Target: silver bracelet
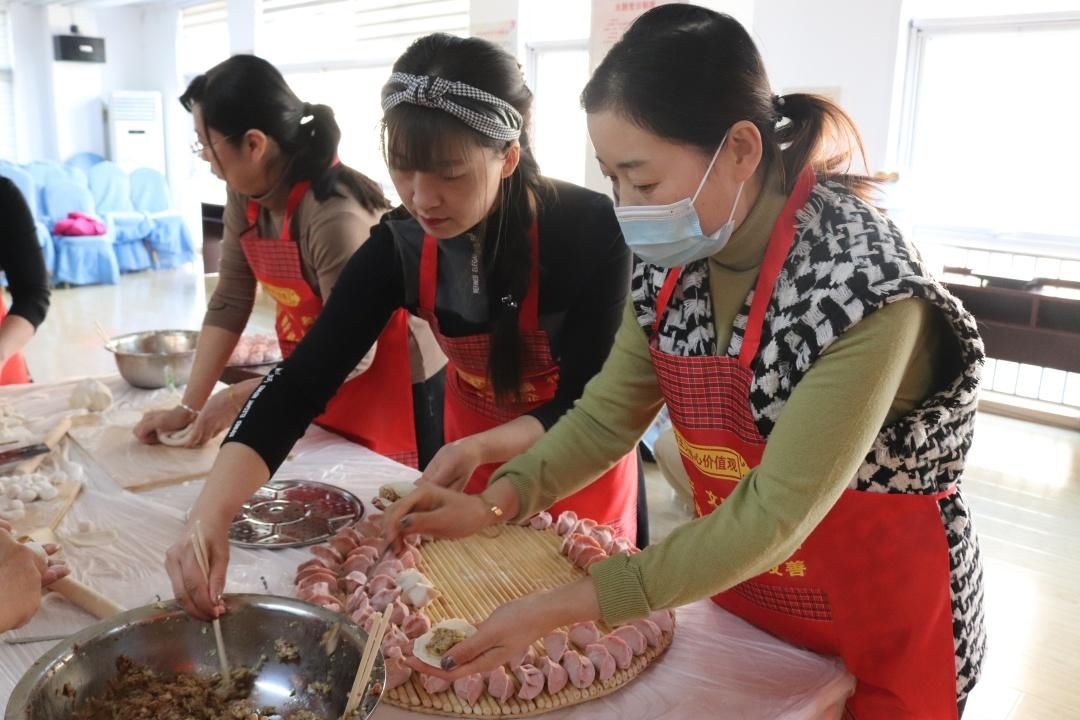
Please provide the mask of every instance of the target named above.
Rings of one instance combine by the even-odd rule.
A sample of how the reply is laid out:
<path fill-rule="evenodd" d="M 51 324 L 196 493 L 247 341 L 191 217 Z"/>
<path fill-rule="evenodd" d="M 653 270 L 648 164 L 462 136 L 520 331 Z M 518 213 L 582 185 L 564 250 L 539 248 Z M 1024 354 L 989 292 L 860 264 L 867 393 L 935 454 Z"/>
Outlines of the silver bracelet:
<path fill-rule="evenodd" d="M 182 401 L 178 403 L 178 407 L 186 411 L 195 418 L 199 417 L 200 411 L 193 408 L 189 406 Z"/>

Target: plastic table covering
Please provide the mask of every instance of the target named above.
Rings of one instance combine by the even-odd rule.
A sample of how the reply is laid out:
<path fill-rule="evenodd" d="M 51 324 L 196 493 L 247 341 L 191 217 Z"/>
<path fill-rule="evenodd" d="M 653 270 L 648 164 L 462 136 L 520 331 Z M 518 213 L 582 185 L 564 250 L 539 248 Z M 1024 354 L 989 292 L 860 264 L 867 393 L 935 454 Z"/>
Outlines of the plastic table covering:
<path fill-rule="evenodd" d="M 791 647 L 705 600 L 677 610 L 677 635 L 667 654 L 636 680 L 612 695 L 545 716 L 555 720 L 564 718 L 638 720 L 657 718 L 750 718 L 839 719 L 855 681 L 838 660 Z M 73 576 L 129 609 L 172 596 L 163 564 L 164 551 L 182 531 L 184 515 L 201 488 L 201 480 L 135 494 L 121 490 L 78 446 L 65 439 L 60 461 L 81 464 L 87 476 L 83 492 L 60 524 L 59 535 L 76 531 L 81 520 L 118 531 L 117 542 L 102 548 L 78 548 L 67 544 L 64 551 Z M 417 472 L 313 426 L 297 445 L 275 477 L 316 480 L 341 486 L 364 500 L 368 513 L 375 510 L 367 503 L 385 481 L 415 479 Z M 295 566 L 310 556 L 307 549 L 251 550 L 233 547 L 226 592 L 267 592 L 291 596 Z M 67 409 L 70 383 L 0 387 L 0 405 L 11 405 L 42 431 Z M 44 596 L 41 610 L 29 624 L 4 636 L 9 638 L 73 633 L 95 622 L 92 617 L 52 594 Z M 114 392 L 114 405 L 101 419 L 112 424 L 133 424 L 142 408 L 166 402 L 168 390 L 144 391 L 131 388 L 117 377 L 102 378 Z M 33 661 L 51 647 L 50 643 L 11 645 L 0 642 L 0 698 L 5 706 L 15 684 Z M 382 704 L 374 716 L 380 720 L 411 720 L 426 716 Z"/>

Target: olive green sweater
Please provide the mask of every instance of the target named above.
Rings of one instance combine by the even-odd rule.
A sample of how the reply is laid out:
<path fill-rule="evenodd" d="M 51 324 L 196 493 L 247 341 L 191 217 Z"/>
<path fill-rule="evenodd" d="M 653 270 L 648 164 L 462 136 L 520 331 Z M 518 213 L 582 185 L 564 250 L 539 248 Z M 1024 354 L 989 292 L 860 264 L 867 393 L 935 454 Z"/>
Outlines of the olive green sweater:
<path fill-rule="evenodd" d="M 616 624 L 716 594 L 784 562 L 819 523 L 853 478 L 881 428 L 915 407 L 940 384 L 938 357 L 946 328 L 943 320 L 929 302 L 902 300 L 878 310 L 847 331 L 824 351 L 793 391 L 770 436 L 761 463 L 742 479 L 733 494 L 709 515 L 684 524 L 663 541 L 638 554 L 615 556 L 590 567 L 605 622 Z M 520 498 L 520 517 L 528 517 L 588 484 L 636 444 L 664 402 L 650 359 L 647 337 L 628 303 L 609 358 L 577 403 L 532 449 L 503 466 L 491 479 L 510 478 Z M 727 349 L 734 319 L 756 279 L 774 223 L 786 199 L 776 172 L 768 173 L 756 203 L 725 248 L 711 258 L 709 268 L 717 348 Z"/>

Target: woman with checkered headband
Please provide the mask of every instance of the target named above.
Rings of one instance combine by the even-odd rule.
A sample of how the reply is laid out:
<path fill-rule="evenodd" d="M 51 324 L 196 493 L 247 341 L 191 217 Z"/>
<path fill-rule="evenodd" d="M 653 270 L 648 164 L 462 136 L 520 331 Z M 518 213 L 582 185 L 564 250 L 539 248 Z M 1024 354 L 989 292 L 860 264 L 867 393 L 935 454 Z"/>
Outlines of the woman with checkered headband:
<path fill-rule="evenodd" d="M 292 353 L 254 393 L 231 430 L 190 518 L 200 521 L 210 547 L 226 548 L 227 518 L 268 478 L 395 313 L 403 310 L 432 330 L 447 358 L 444 397 L 429 398 L 424 410 L 444 419 L 445 443 L 428 465 L 419 484 L 467 498 L 472 513 L 487 513 L 491 505 L 478 497 L 495 467 L 528 449 L 569 410 L 607 358 L 627 297 L 630 257 L 608 196 L 541 176 L 528 138 L 532 98 L 515 57 L 486 40 L 438 34 L 419 39 L 396 61 L 382 93 L 382 145 L 400 206 L 385 214 L 347 264 L 322 312 Z M 556 506 L 608 525 L 628 543 L 637 540 L 638 477 L 636 448 L 629 447 L 579 493 L 571 493 Z M 187 539 L 170 549 L 167 565 L 179 600 L 192 612 L 205 618 L 222 609 L 215 600 L 227 559 L 212 565 L 210 589 L 201 578 Z M 357 397 L 351 412 L 376 418 L 383 412 Z"/>

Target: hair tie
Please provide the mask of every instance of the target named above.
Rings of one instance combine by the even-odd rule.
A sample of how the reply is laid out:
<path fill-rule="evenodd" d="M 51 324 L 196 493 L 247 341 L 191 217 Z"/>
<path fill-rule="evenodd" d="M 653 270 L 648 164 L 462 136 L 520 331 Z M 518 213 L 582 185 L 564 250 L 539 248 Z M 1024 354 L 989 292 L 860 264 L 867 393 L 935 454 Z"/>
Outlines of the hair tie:
<path fill-rule="evenodd" d="M 773 94 L 771 100 L 775 121 L 778 122 L 785 117 L 784 113 L 785 99 L 782 95 L 777 94 Z"/>

